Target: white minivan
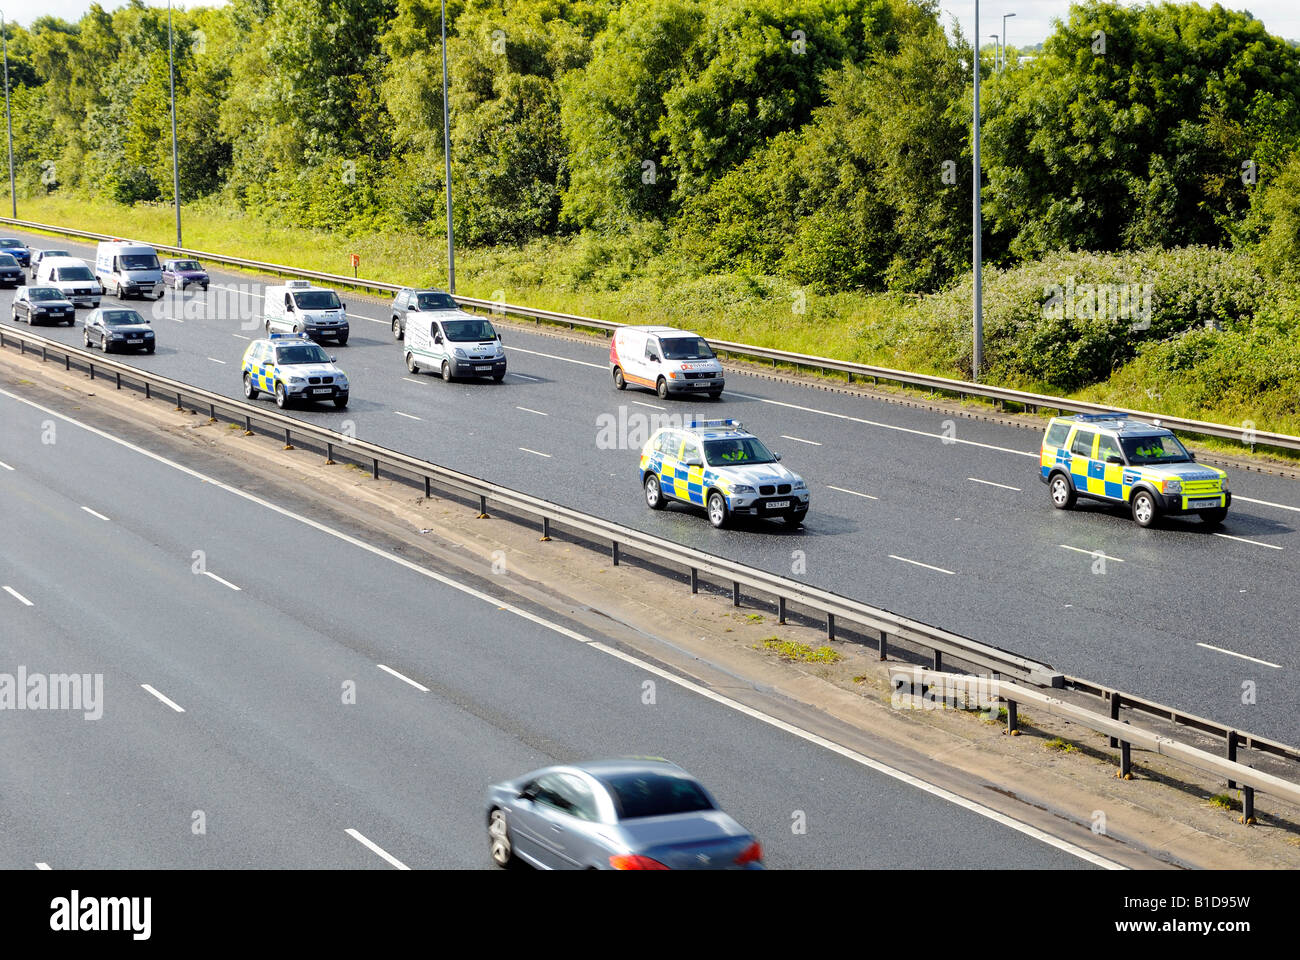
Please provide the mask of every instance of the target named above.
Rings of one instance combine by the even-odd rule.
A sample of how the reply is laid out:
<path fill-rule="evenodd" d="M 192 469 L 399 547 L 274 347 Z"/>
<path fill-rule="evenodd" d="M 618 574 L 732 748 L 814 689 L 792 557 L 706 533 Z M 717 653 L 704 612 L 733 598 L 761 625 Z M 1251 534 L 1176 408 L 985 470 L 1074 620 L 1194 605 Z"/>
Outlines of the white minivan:
<path fill-rule="evenodd" d="M 443 310 L 408 314 L 405 331 L 404 348 L 406 366 L 411 373 L 419 373 L 422 369 L 437 371 L 445 382 L 457 377 L 478 378 L 490 377 L 499 383 L 506 374 L 507 360 L 500 337 L 488 319 L 463 312 Z"/>
<path fill-rule="evenodd" d="M 311 281 L 305 280 L 288 280 L 284 285 L 267 287 L 265 291 L 264 310 L 264 326 L 268 336 L 275 333 L 288 333 L 305 335 L 315 340 L 333 339 L 341 346 L 348 342 L 349 326 L 345 306 L 333 290 L 313 286 Z"/>
<path fill-rule="evenodd" d="M 38 269 L 36 285 L 56 287 L 63 293 L 64 297 L 78 307 L 97 308 L 100 304 L 102 289 L 90 268 L 83 260 L 72 257 L 42 257 Z"/>
<path fill-rule="evenodd" d="M 96 255 L 95 274 L 106 292 L 111 291 L 120 299 L 135 295 L 148 296 L 159 299 L 163 296 L 164 288 L 158 255 L 153 247 L 143 244 L 119 240 L 98 242 Z"/>
<path fill-rule="evenodd" d="M 654 389 L 660 398 L 666 398 L 671 394 L 706 394 L 716 400 L 725 387 L 724 371 L 720 362 L 706 341 L 695 333 L 664 326 L 627 326 L 616 329 L 611 342 L 610 365 L 614 386 L 622 391 L 630 384 Z"/>

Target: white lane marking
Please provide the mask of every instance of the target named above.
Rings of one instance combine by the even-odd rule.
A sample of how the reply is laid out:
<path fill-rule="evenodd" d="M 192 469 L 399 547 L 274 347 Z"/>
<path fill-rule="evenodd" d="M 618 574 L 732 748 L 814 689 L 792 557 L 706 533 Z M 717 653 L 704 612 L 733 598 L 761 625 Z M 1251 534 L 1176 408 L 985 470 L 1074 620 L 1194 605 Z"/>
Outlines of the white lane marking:
<path fill-rule="evenodd" d="M 1262 665 L 1277 669 L 1281 669 L 1281 665 L 1232 651 L 1219 647 L 1201 642 L 1197 642 L 1197 646 L 1250 661 Z"/>
<path fill-rule="evenodd" d="M 2 589 L 20 602 L 29 607 L 34 605 L 32 602 L 8 585 L 4 585 Z"/>
<path fill-rule="evenodd" d="M 394 857 L 353 828 L 347 828 L 345 832 L 364 846 L 399 870 L 409 870 L 410 868 Z"/>
<path fill-rule="evenodd" d="M 421 691 L 426 693 L 430 692 L 429 688 L 422 685 L 414 680 L 387 666 L 382 664 L 377 664 L 378 668 L 384 671 Z"/>
<path fill-rule="evenodd" d="M 241 591 L 240 587 L 209 571 L 203 571 L 204 575 L 220 583 L 234 591 Z"/>
<path fill-rule="evenodd" d="M 848 421 L 941 440 L 946 443 L 964 444 L 1031 458 L 1040 458 L 1040 451 L 1028 452 L 936 433 L 871 420 L 771 399 L 729 391 L 731 396 L 826 416 Z"/>
<path fill-rule="evenodd" d="M 1122 558 L 1114 557 L 1105 554 L 1098 550 L 1089 550 L 1060 543 L 1059 547 L 1093 557 L 1099 557 L 1116 562 L 1125 562 Z"/>
<path fill-rule="evenodd" d="M 402 380 L 413 383 L 419 384 L 424 381 L 419 380 L 409 377 L 403 377 Z"/>
<path fill-rule="evenodd" d="M 228 361 L 221 360 L 209 356 L 205 358 L 219 364 L 225 365 Z"/>
<path fill-rule="evenodd" d="M 38 870 L 46 871 L 50 871 L 51 867 L 47 863 L 43 862 L 36 862 L 34 867 Z"/>
<path fill-rule="evenodd" d="M 324 524 L 181 464 L 50 408 L 0 388 L 0 395 L 45 413 L 234 496 L 304 525 L 508 613 L 630 664 L 639 670 L 651 673 L 699 696 L 841 756 L 853 762 L 946 801 L 1068 854 L 1107 869 L 1120 870 L 1123 866 L 988 807 L 933 784 L 672 673 L 641 658 L 609 646 L 490 594 L 486 593 Z"/>
<path fill-rule="evenodd" d="M 1300 512 L 1300 507 L 1288 505 L 1262 500 L 1254 499 L 1234 494 L 1233 498 L 1234 502 L 1238 501 L 1277 508 L 1296 512 Z"/>
<path fill-rule="evenodd" d="M 182 323 L 186 322 L 182 319 L 175 317 L 168 317 L 168 319 L 172 320 L 175 322 Z"/>
<path fill-rule="evenodd" d="M 209 284 L 212 289 L 221 289 L 226 290 L 247 296 L 255 297 L 259 299 L 266 299 L 263 294 L 257 293 L 242 287 L 231 287 L 219 284 Z"/>
<path fill-rule="evenodd" d="M 823 445 L 822 443 L 788 435 L 778 435 L 783 439 L 785 439 L 810 445 Z"/>
<path fill-rule="evenodd" d="M 519 447 L 521 451 L 527 452 L 543 457 L 548 458 L 552 458 L 551 455 L 527 448 Z"/>
<path fill-rule="evenodd" d="M 520 406 L 516 406 L 516 409 L 525 412 L 527 412 L 543 416 L 548 416 L 550 415 L 542 411 L 537 410 Z"/>
<path fill-rule="evenodd" d="M 1001 488 L 1017 492 L 1022 492 L 1021 488 L 972 477 L 968 477 L 967 479 L 973 482 Z"/>
<path fill-rule="evenodd" d="M 1226 539 L 1277 550 L 1282 550 L 1283 546 L 1271 544 L 1236 536 L 1216 532 L 1212 535 Z"/>
<path fill-rule="evenodd" d="M 666 410 L 666 407 L 651 403 L 633 400 L 630 403 L 658 410 Z"/>
<path fill-rule="evenodd" d="M 540 382 L 542 378 L 533 377 L 516 373 L 511 373 L 508 375 L 518 378 L 535 382 Z"/>
<path fill-rule="evenodd" d="M 185 713 L 184 709 L 149 684 L 140 684 L 143 689 L 174 710 L 179 713 Z"/>
<path fill-rule="evenodd" d="M 6 470 L 13 471 L 15 468 L 0 460 L 0 467 Z"/>
<path fill-rule="evenodd" d="M 109 518 L 88 507 L 83 505 L 81 509 L 91 515 L 104 521 L 109 521 Z"/>
<path fill-rule="evenodd" d="M 828 488 L 837 491 L 872 500 L 878 500 L 879 498 L 871 495 L 828 484 Z"/>
<path fill-rule="evenodd" d="M 607 368 L 607 364 L 602 364 L 594 363 L 526 349 L 516 346 L 510 346 L 505 349 L 528 354 L 604 370 Z"/>
<path fill-rule="evenodd" d="M 422 421 L 421 417 L 409 414 L 399 411 L 393 411 L 396 415 L 415 420 Z"/>
<path fill-rule="evenodd" d="M 234 337 L 243 340 L 247 341 L 251 340 L 251 338 L 237 334 L 230 334 Z"/>
<path fill-rule="evenodd" d="M 938 572 L 949 575 L 955 575 L 954 571 L 949 570 L 892 554 L 888 556 L 893 559 L 929 569 Z"/>

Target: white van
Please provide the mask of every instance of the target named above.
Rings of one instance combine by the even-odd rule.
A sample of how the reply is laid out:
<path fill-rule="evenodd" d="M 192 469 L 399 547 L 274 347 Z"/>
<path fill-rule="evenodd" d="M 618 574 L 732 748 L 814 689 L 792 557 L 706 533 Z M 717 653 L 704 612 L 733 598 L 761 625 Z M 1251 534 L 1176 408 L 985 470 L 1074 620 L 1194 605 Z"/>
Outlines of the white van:
<path fill-rule="evenodd" d="M 506 373 L 507 361 L 499 334 L 488 319 L 459 311 L 436 311 L 407 314 L 404 347 L 406 367 L 413 374 L 425 369 L 438 371 L 445 382 L 457 377 L 490 378 L 500 383 Z"/>
<path fill-rule="evenodd" d="M 163 295 L 164 289 L 159 258 L 154 248 L 144 244 L 119 240 L 99 242 L 96 254 L 95 275 L 106 292 L 111 291 L 120 299 L 134 295 L 149 296 L 159 300 Z"/>
<path fill-rule="evenodd" d="M 88 265 L 81 259 L 63 256 L 57 257 L 42 257 L 38 268 L 37 285 L 56 287 L 63 293 L 64 297 L 78 307 L 97 308 L 100 304 L 102 289 Z"/>
<path fill-rule="evenodd" d="M 345 306 L 334 291 L 313 286 L 309 280 L 289 280 L 282 286 L 266 287 L 264 306 L 264 326 L 268 336 L 274 333 L 292 333 L 305 335 L 317 340 L 334 338 L 340 346 L 346 344 L 349 336 L 349 325 Z"/>
<path fill-rule="evenodd" d="M 655 390 L 660 398 L 666 398 L 671 394 L 706 394 L 716 400 L 725 387 L 724 371 L 720 362 L 706 341 L 697 334 L 664 326 L 626 326 L 616 330 L 611 342 L 610 365 L 614 386 L 623 391 L 629 383 Z"/>

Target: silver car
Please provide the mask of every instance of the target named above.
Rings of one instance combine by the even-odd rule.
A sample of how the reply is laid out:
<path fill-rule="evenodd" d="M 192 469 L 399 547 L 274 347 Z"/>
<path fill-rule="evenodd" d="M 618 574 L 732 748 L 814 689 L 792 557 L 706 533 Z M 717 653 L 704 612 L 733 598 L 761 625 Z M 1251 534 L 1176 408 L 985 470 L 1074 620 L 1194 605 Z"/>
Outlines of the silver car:
<path fill-rule="evenodd" d="M 498 867 L 510 867 L 522 862 L 541 869 L 762 869 L 762 849 L 756 838 L 720 809 L 711 794 L 681 767 L 662 759 L 624 759 L 548 767 L 488 788 L 486 820 L 491 858 Z"/>

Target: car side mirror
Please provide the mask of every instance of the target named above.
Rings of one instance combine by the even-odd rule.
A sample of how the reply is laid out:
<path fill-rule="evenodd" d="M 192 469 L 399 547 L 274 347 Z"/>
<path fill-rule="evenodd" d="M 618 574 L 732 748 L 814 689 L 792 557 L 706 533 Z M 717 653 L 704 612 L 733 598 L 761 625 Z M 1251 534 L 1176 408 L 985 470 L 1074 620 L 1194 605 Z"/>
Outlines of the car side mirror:
<path fill-rule="evenodd" d="M 780 461 L 782 458 L 782 454 L 778 452 L 774 452 L 773 454 L 775 461 Z"/>
<path fill-rule="evenodd" d="M 329 358 L 331 362 L 337 362 L 337 356 L 331 354 Z"/>
<path fill-rule="evenodd" d="M 499 341 L 502 341 L 502 335 L 498 332 L 496 335 L 496 339 Z"/>
<path fill-rule="evenodd" d="M 1124 462 L 1121 456 L 1112 454 L 1106 457 L 1106 463 L 1110 463 L 1123 465 Z"/>
<path fill-rule="evenodd" d="M 434 338 L 434 343 L 439 344 L 443 344 L 443 338 L 441 334 L 436 334 Z"/>
<path fill-rule="evenodd" d="M 1196 459 L 1196 455 L 1192 452 L 1189 451 L 1188 455 L 1190 460 L 1195 461 Z"/>
<path fill-rule="evenodd" d="M 535 786 L 530 784 L 523 788 L 518 795 L 520 799 L 532 801 L 537 795 Z"/>
<path fill-rule="evenodd" d="M 660 358 L 657 355 L 651 354 L 648 358 L 650 362 L 654 362 L 656 363 L 660 362 Z"/>
<path fill-rule="evenodd" d="M 345 312 L 347 311 L 346 303 L 341 303 L 339 308 Z"/>
<path fill-rule="evenodd" d="M 687 458 L 685 464 L 689 467 L 703 466 L 703 461 L 698 457 Z"/>

